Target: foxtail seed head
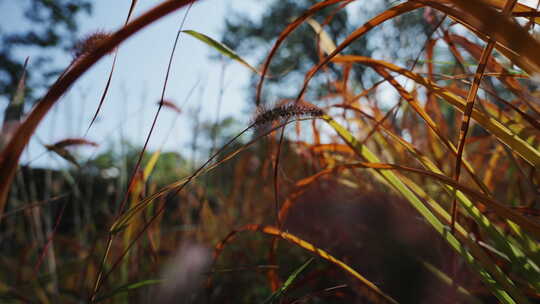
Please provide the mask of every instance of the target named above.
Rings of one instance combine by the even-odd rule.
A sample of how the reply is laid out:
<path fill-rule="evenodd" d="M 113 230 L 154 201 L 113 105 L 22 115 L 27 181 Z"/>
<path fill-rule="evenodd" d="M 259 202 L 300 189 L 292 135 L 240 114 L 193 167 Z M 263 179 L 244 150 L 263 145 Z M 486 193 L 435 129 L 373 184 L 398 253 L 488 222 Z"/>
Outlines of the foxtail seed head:
<path fill-rule="evenodd" d="M 292 104 L 279 106 L 263 112 L 256 116 L 254 123 L 255 126 L 260 126 L 277 120 L 290 118 L 294 116 L 297 117 L 319 117 L 325 114 L 323 110 L 313 105 L 306 103 L 300 104 Z"/>
<path fill-rule="evenodd" d="M 102 31 L 97 31 L 88 35 L 84 38 L 80 40 L 74 45 L 73 50 L 74 57 L 77 59 L 89 53 L 94 50 L 105 40 L 110 37 L 110 33 Z"/>

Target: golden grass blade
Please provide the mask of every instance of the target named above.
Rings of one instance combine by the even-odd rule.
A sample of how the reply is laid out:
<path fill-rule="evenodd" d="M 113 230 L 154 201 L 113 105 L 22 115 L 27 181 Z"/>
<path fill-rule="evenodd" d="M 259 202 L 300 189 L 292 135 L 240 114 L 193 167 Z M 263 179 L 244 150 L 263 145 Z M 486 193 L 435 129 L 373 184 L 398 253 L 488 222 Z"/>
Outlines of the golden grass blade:
<path fill-rule="evenodd" d="M 487 167 L 485 171 L 484 178 L 484 182 L 487 186 L 491 188 L 493 185 L 493 177 L 495 173 L 496 175 L 497 166 L 498 168 L 497 163 L 500 158 L 501 154 L 502 156 L 503 149 L 501 145 L 498 145 L 493 152 L 487 164 Z"/>
<path fill-rule="evenodd" d="M 157 149 L 152 155 L 148 161 L 143 171 L 138 174 L 135 179 L 135 183 L 132 191 L 130 194 L 130 207 L 134 206 L 138 203 L 139 199 L 143 194 L 145 186 L 150 176 L 153 171 L 161 153 L 161 151 Z M 127 226 L 123 236 L 123 243 L 125 248 L 127 248 L 132 238 L 133 232 L 139 227 L 143 225 L 143 218 L 140 216 L 138 216 Z M 128 272 L 130 260 L 128 259 L 129 253 L 128 253 L 124 261 L 123 268 L 123 273 L 127 274 Z"/>
<path fill-rule="evenodd" d="M 332 53 L 336 48 L 336 46 L 334 42 L 330 36 L 318 22 L 311 18 L 308 18 L 306 21 L 311 27 L 317 35 L 318 36 L 319 46 L 322 51 L 327 54 L 327 55 Z"/>
<path fill-rule="evenodd" d="M 214 262 L 218 258 L 227 243 L 231 241 L 239 232 L 251 231 L 258 232 L 268 235 L 278 237 L 294 244 L 312 253 L 329 262 L 334 264 L 340 268 L 360 282 L 364 288 L 365 294 L 374 303 L 392 303 L 396 304 L 399 303 L 386 294 L 374 284 L 341 260 L 338 259 L 321 249 L 316 247 L 312 244 L 290 233 L 282 231 L 275 227 L 251 224 L 242 227 L 229 233 L 221 242 L 216 245 L 214 257 Z"/>
<path fill-rule="evenodd" d="M 454 280 L 439 269 L 430 263 L 425 261 L 421 260 L 421 264 L 427 269 L 436 277 L 443 282 L 450 286 L 457 283 Z M 458 285 L 457 290 L 460 295 L 467 303 L 481 304 L 484 303 L 472 295 L 469 291 L 462 286 Z"/>
<path fill-rule="evenodd" d="M 153 171 L 161 154 L 161 150 L 158 149 L 153 153 L 143 171 L 143 179 L 145 183 L 146 183 L 149 177 Z"/>

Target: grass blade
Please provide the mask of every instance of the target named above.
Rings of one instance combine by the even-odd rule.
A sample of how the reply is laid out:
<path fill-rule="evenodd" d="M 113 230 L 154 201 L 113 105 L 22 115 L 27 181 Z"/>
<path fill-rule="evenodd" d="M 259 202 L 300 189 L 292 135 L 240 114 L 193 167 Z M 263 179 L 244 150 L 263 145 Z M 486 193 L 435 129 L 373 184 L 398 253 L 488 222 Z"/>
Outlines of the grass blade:
<path fill-rule="evenodd" d="M 494 266 L 493 262 L 479 251 L 475 252 L 475 257 L 451 234 L 447 231 L 445 227 L 406 185 L 393 172 L 387 171 L 379 171 L 379 173 L 397 192 L 401 194 L 448 243 L 457 253 L 459 253 L 470 266 L 477 271 L 482 280 L 498 299 L 504 303 L 516 303 L 513 298 L 520 303 L 528 303 L 527 298 L 515 287 L 513 283 L 498 267 Z M 362 144 L 344 128 L 332 118 L 328 116 L 322 117 L 340 136 L 343 140 L 355 150 L 358 155 L 369 162 L 379 162 L 378 157 L 369 150 L 366 146 Z M 480 259 L 482 262 L 480 265 L 476 259 Z M 484 269 L 489 269 L 489 272 Z"/>
<path fill-rule="evenodd" d="M 227 243 L 231 241 L 239 232 L 250 231 L 259 232 L 271 236 L 275 236 L 288 241 L 334 264 L 358 280 L 366 289 L 370 296 L 370 300 L 376 303 L 384 302 L 385 303 L 392 303 L 396 304 L 397 302 L 378 288 L 375 284 L 368 280 L 350 266 L 321 249 L 306 241 L 290 233 L 282 231 L 275 227 L 250 224 L 233 231 L 226 236 L 221 242 L 216 245 L 214 260 L 217 259 Z"/>
<path fill-rule="evenodd" d="M 206 35 L 201 33 L 194 30 L 183 30 L 182 32 L 187 34 L 210 46 L 222 54 L 242 64 L 255 73 L 260 74 L 260 72 L 254 67 L 248 63 L 236 53 L 231 49 L 227 46 Z"/>
<path fill-rule="evenodd" d="M 310 258 L 305 262 L 291 274 L 280 288 L 275 292 L 267 299 L 262 303 L 267 304 L 273 303 L 281 298 L 296 279 L 311 263 L 314 259 L 315 258 Z"/>
<path fill-rule="evenodd" d="M 487 63 L 495 45 L 495 41 L 490 39 L 487 45 L 483 51 L 471 86 L 467 96 L 465 112 L 464 111 L 459 135 L 457 157 L 454 174 L 455 182 L 459 182 L 462 161 L 465 144 L 475 100 Z M 503 10 L 503 16 L 507 17 L 512 10 L 517 0 L 507 0 Z M 455 223 L 457 212 L 457 202 L 454 193 L 454 200 L 452 206 L 452 218 L 451 225 L 452 233 L 454 230 Z"/>
<path fill-rule="evenodd" d="M 148 286 L 156 285 L 162 283 L 162 280 L 152 279 L 148 279 L 150 280 L 146 280 L 134 283 L 131 283 L 118 287 L 109 293 L 105 295 L 98 297 L 93 301 L 95 302 L 102 302 L 106 300 L 108 300 L 118 295 L 119 295 Z"/>

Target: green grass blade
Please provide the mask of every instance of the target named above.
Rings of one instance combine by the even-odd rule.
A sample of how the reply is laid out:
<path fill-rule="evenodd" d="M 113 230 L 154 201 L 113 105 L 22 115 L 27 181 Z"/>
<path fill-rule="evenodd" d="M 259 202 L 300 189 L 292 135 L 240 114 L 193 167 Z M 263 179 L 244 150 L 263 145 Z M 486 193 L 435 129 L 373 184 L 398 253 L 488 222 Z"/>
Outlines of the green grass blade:
<path fill-rule="evenodd" d="M 475 251 L 476 256 L 474 256 L 450 233 L 446 226 L 442 224 L 413 192 L 391 171 L 378 171 L 395 190 L 406 198 L 411 204 L 424 218 L 449 244 L 454 250 L 458 252 L 471 267 L 476 270 L 486 285 L 501 302 L 506 303 L 529 303 L 526 297 L 516 288 L 511 280 L 489 259 L 485 256 L 480 256 L 481 251 Z M 355 137 L 331 117 L 326 115 L 322 117 L 340 136 L 343 140 L 355 150 L 358 155 L 370 162 L 380 162 L 379 158 L 369 150 L 366 146 L 361 144 Z M 482 259 L 482 265 L 478 262 Z M 489 272 L 484 269 L 488 268 Z"/>
<path fill-rule="evenodd" d="M 314 259 L 315 258 L 310 258 L 305 262 L 291 274 L 280 288 L 275 292 L 267 299 L 262 303 L 267 304 L 268 304 L 272 303 L 282 297 L 287 290 L 297 278 L 311 263 Z"/>
<path fill-rule="evenodd" d="M 213 48 L 222 54 L 232 59 L 237 61 L 251 70 L 256 73 L 260 73 L 256 68 L 252 66 L 243 59 L 231 49 L 227 46 L 206 35 L 196 31 L 192 30 L 183 30 L 182 32 L 187 34 L 197 39 Z"/>
<path fill-rule="evenodd" d="M 112 298 L 118 295 L 122 294 L 144 287 L 158 284 L 162 283 L 162 280 L 154 279 L 148 279 L 150 280 L 146 280 L 134 283 L 130 283 L 119 287 L 115 289 L 109 293 L 103 296 L 99 297 L 95 299 L 95 302 L 101 302 Z"/>

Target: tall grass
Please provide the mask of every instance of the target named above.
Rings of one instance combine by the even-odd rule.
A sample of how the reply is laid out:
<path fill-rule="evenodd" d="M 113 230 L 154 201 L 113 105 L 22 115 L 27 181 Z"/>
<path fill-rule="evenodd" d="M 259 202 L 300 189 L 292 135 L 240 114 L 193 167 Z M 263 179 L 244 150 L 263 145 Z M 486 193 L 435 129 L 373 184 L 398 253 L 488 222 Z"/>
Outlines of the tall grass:
<path fill-rule="evenodd" d="M 17 162 L 43 117 L 80 76 L 129 37 L 164 16 L 195 1 L 165 1 L 112 34 L 103 35 L 74 61 L 10 136 L 0 155 L 0 219 L 5 239 L 15 242 L 15 250 L 6 249 L 1 262 L 3 282 L 0 287 L 5 299 L 34 302 L 99 301 L 122 302 L 153 299 L 147 286 L 166 284 L 159 278 L 159 270 L 180 244 L 193 240 L 215 247 L 212 266 L 208 266 L 205 251 L 193 245 L 201 261 L 184 252 L 179 277 L 205 278 L 206 286 L 177 282 L 178 293 L 194 301 L 252 302 L 257 301 L 295 303 L 315 298 L 344 303 L 360 298 L 372 303 L 471 302 L 534 303 L 540 293 L 538 198 L 540 164 L 538 82 L 540 44 L 534 37 L 539 11 L 514 1 L 483 0 L 407 1 L 388 8 L 337 42 L 313 19 L 330 5 L 342 10 L 351 1 L 329 0 L 318 2 L 293 21 L 283 20 L 283 29 L 260 68 L 256 68 L 226 46 L 196 30 L 182 31 L 260 75 L 254 103 L 260 105 L 266 77 L 272 60 L 290 34 L 303 25 L 313 28 L 313 47 L 320 50 L 320 61 L 308 71 L 295 99 L 276 101 L 276 107 L 263 110 L 241 132 L 230 138 L 194 171 L 166 185 L 151 181 L 163 160 L 162 151 L 139 151 L 114 187 L 115 196 L 99 198 L 99 204 L 88 206 L 92 189 L 84 174 L 65 170 L 62 177 L 47 172 L 43 188 Z M 409 69 L 384 60 L 347 53 L 347 48 L 376 27 L 408 13 L 428 8 L 440 12 L 418 62 Z M 318 100 L 306 100 L 311 80 L 330 65 L 341 72 L 328 75 L 327 94 Z M 382 79 L 370 88 L 362 88 L 350 75 L 353 65 L 365 65 Z M 82 137 L 52 144 L 46 148 L 79 165 L 68 150 L 70 145 L 95 145 Z M 376 94 L 391 87 L 399 96 L 388 110 Z M 181 115 L 183 110 L 165 99 L 165 85 L 160 104 Z M 440 63 L 435 52 L 438 48 L 455 59 L 448 63 Z M 63 231 L 62 221 L 74 221 L 78 231 Z M 100 104 L 104 101 L 114 69 L 114 62 Z M 65 209 L 74 209 L 74 219 L 66 219 Z M 307 254 L 319 259 L 305 263 Z M 46 192 L 44 201 L 38 201 L 42 190 Z M 237 232 L 250 232 L 253 236 L 242 236 Z M 70 189 L 67 194 L 52 189 Z"/>

